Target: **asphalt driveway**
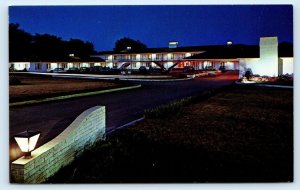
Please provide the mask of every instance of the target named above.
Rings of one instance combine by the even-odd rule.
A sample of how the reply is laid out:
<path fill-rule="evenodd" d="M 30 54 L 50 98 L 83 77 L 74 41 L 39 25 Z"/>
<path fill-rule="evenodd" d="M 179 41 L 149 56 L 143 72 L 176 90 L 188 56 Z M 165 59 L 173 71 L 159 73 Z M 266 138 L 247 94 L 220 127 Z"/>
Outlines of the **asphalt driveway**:
<path fill-rule="evenodd" d="M 9 131 L 10 135 L 10 154 L 11 160 L 15 159 L 20 154 L 12 137 L 15 134 L 27 129 L 38 130 L 42 132 L 38 145 L 41 145 L 57 136 L 61 132 L 81 113 L 88 108 L 99 105 L 106 106 L 107 122 L 107 131 L 123 125 L 131 121 L 142 117 L 145 109 L 149 108 L 153 108 L 159 105 L 166 104 L 177 99 L 193 95 L 212 89 L 232 84 L 238 77 L 237 73 L 228 72 L 217 77 L 207 77 L 184 81 L 164 82 L 138 82 L 143 86 L 137 89 L 106 94 L 67 100 L 55 102 L 51 102 L 34 105 L 30 105 L 21 107 L 12 107 L 9 111 L 9 117 L 10 127 Z"/>

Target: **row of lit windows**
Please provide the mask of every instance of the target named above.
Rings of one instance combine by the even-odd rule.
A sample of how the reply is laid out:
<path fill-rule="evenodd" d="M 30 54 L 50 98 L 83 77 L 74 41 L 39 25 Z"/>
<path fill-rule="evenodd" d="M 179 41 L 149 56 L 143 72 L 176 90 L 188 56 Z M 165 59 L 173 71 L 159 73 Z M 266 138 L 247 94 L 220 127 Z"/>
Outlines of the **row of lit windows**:
<path fill-rule="evenodd" d="M 169 59 L 173 60 L 174 58 L 181 59 L 185 57 L 185 54 L 153 54 L 157 56 L 152 57 L 152 54 L 142 54 L 140 60 L 160 60 L 164 59 L 165 60 L 169 60 Z M 114 55 L 113 58 L 113 60 L 137 60 L 137 55 Z M 108 58 L 108 56 L 105 56 L 106 61 Z M 191 56 L 194 54 L 190 54 Z"/>
<path fill-rule="evenodd" d="M 71 63 L 69 63 L 73 65 L 72 66 L 68 66 L 68 64 L 66 63 L 59 63 L 57 66 L 57 67 L 62 68 L 77 67 L 85 66 L 86 65 L 82 65 L 79 63 L 74 63 L 76 64 Z M 35 63 L 35 70 L 39 70 L 42 69 L 42 65 L 41 63 L 37 63 L 36 65 Z M 46 64 L 46 68 L 48 69 L 52 69 L 51 66 L 51 64 Z M 94 66 L 94 63 L 90 63 L 87 65 L 91 67 Z"/>
<path fill-rule="evenodd" d="M 220 64 L 220 66 L 225 66 L 225 62 L 212 62 L 208 61 L 204 63 L 202 63 L 202 68 L 203 66 L 210 67 L 214 67 L 216 63 Z M 182 62 L 177 65 L 180 67 L 186 66 L 193 65 L 193 63 L 187 62 Z M 62 68 L 68 68 L 68 63 L 59 63 L 57 66 L 57 67 Z M 39 63 L 36 63 L 35 66 L 35 70 L 41 70 L 43 64 Z M 150 67 L 151 63 L 152 62 L 147 62 L 145 63 L 140 63 L 140 66 L 143 66 Z M 137 67 L 137 63 L 136 62 L 132 62 L 130 66 L 136 68 Z M 46 64 L 46 68 L 48 69 L 52 69 L 51 66 L 51 64 Z M 118 67 L 118 62 L 113 62 L 113 67 Z M 75 65 L 73 66 L 81 65 L 80 63 L 75 63 Z M 94 66 L 94 63 L 92 63 L 88 66 Z"/>

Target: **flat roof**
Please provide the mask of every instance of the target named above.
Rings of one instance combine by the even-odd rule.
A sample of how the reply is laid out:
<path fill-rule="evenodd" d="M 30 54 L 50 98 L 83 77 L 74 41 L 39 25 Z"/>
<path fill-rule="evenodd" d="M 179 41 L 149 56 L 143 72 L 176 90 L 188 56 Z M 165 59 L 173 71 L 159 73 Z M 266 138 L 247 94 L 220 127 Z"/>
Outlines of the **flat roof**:
<path fill-rule="evenodd" d="M 11 60 L 11 59 L 8 61 L 13 62 L 105 62 L 102 58 L 98 57 L 73 57 L 67 56 L 65 57 L 52 57 L 46 58 L 30 57 L 21 59 Z"/>
<path fill-rule="evenodd" d="M 137 51 L 135 50 L 125 50 L 120 52 L 118 51 L 101 51 L 96 54 L 97 55 L 112 55 L 125 54 L 129 54 L 148 53 L 183 53 L 187 52 L 191 53 L 196 52 L 201 52 L 205 51 L 209 49 L 212 49 L 216 47 L 223 46 L 221 45 L 210 45 L 206 46 L 188 46 L 173 48 L 166 47 L 158 48 L 149 48 L 142 50 Z"/>
<path fill-rule="evenodd" d="M 185 60 L 194 59 L 226 59 L 249 58 L 260 58 L 260 52 L 259 45 L 252 45 L 234 44 L 231 45 L 218 45 L 196 46 L 189 46 L 173 48 L 163 47 L 165 48 L 148 48 L 144 50 L 138 51 L 130 50 L 121 52 L 113 51 L 102 51 L 97 53 L 97 55 L 124 55 L 128 54 L 149 53 L 181 53 L 185 52 L 194 53 L 198 54 L 185 58 Z M 293 44 L 285 42 L 278 45 L 278 49 L 279 57 L 293 57 Z"/>
<path fill-rule="evenodd" d="M 206 59 L 227 59 L 246 58 L 259 58 L 259 46 L 255 45 L 225 45 L 227 46 L 222 46 L 216 47 L 212 49 L 208 50 L 203 53 L 198 54 L 185 58 L 185 60 Z"/>

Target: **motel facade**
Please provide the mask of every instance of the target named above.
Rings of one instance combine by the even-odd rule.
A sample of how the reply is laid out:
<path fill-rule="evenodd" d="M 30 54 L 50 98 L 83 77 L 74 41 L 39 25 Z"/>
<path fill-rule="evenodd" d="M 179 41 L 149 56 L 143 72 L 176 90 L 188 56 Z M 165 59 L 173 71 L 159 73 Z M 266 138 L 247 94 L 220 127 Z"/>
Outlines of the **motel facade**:
<path fill-rule="evenodd" d="M 40 60 L 36 58 L 32 58 L 27 60 L 15 61 L 13 61 L 9 63 L 9 68 L 15 71 L 19 71 L 40 72 L 50 72 L 57 68 L 62 68 L 65 70 L 67 70 L 71 68 L 92 67 L 93 66 L 101 66 L 105 64 L 104 60 L 98 57 L 87 57 L 83 58 L 77 57 L 73 54 L 71 54 L 66 57 L 58 59 L 46 60 Z"/>
<path fill-rule="evenodd" d="M 113 51 L 104 51 L 85 59 L 76 57 L 70 55 L 64 60 L 37 61 L 19 62 L 10 62 L 10 66 L 17 70 L 25 70 L 35 72 L 48 72 L 56 68 L 63 68 L 66 70 L 75 67 L 86 67 L 99 66 L 120 69 L 138 70 L 141 67 L 145 67 L 146 69 L 157 68 L 164 70 L 178 69 L 190 66 L 197 70 L 205 70 L 225 68 L 227 70 L 239 70 L 241 78 L 245 72 L 250 70 L 253 74 L 257 74 L 263 76 L 277 76 L 283 74 L 293 74 L 293 49 L 287 49 L 283 46 L 279 46 L 277 37 L 261 37 L 258 45 L 245 45 L 233 44 L 230 40 L 224 45 L 196 46 L 180 47 L 176 41 L 169 42 L 169 46 L 165 48 L 148 48 L 142 51 L 133 51 L 129 46 L 123 51 L 119 52 Z"/>

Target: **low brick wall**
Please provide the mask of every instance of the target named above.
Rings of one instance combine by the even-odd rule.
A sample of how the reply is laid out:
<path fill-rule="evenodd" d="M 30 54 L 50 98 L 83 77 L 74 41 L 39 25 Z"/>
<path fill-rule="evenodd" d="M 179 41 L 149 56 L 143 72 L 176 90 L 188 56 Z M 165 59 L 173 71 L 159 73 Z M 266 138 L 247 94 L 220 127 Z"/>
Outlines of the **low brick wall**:
<path fill-rule="evenodd" d="M 11 183 L 41 183 L 54 174 L 61 168 L 67 165 L 74 160 L 75 156 L 83 152 L 84 149 L 92 145 L 96 141 L 105 138 L 105 106 L 96 106 L 85 111 L 81 114 L 60 134 L 55 138 L 32 152 L 32 158 L 28 159 L 21 158 L 11 163 Z"/>

